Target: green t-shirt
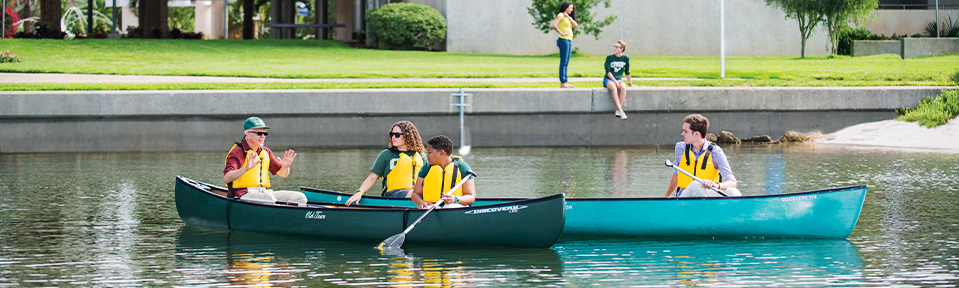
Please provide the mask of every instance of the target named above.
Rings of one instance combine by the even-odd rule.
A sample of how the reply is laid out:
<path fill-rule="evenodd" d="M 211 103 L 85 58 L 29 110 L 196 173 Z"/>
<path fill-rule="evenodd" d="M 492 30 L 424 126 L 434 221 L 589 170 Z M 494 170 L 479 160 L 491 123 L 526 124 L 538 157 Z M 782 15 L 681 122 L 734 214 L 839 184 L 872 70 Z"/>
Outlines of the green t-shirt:
<path fill-rule="evenodd" d="M 423 154 L 412 151 L 400 151 L 393 149 L 383 149 L 377 157 L 370 171 L 378 176 L 383 177 L 389 174 L 398 161 L 401 152 L 408 155 L 412 158 L 418 155 L 422 160 L 425 167 L 428 162 Z"/>
<path fill-rule="evenodd" d="M 459 170 L 461 177 L 465 178 L 471 170 L 470 166 L 463 160 L 461 158 L 458 162 Z M 431 165 L 427 164 L 422 167 L 418 174 L 418 178 L 425 178 L 428 174 Z"/>
<path fill-rule="evenodd" d="M 604 65 L 606 73 L 611 73 L 616 80 L 621 80 L 624 73 L 626 75 L 630 75 L 630 59 L 627 55 L 622 55 L 621 57 L 617 57 L 613 54 L 607 56 L 606 60 Z M 605 73 L 602 77 L 607 78 Z"/>

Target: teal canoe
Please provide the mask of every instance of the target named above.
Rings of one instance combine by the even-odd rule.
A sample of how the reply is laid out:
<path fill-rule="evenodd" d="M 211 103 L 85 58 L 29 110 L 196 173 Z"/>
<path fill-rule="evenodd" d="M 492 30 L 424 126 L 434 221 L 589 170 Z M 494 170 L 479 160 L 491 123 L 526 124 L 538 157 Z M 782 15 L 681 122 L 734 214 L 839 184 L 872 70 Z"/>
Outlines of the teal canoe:
<path fill-rule="evenodd" d="M 755 237 L 768 238 L 809 238 L 842 239 L 850 235 L 858 220 L 867 190 L 866 186 L 862 185 L 795 193 L 724 198 L 568 198 L 564 236 L 682 237 L 708 237 L 731 238 Z M 320 203 L 344 203 L 352 195 L 333 191 L 302 187 L 309 201 Z M 366 206 L 414 206 L 409 199 L 386 198 L 374 196 L 364 196 L 359 204 Z M 493 205 L 519 200 L 524 198 L 479 198 L 472 206 Z"/>
<path fill-rule="evenodd" d="M 426 211 L 407 207 L 347 207 L 340 205 L 319 205 L 312 203 L 302 206 L 246 201 L 228 198 L 224 188 L 177 176 L 175 186 L 175 198 L 178 214 L 186 225 L 210 227 L 260 233 L 316 236 L 320 238 L 368 241 L 371 247 L 393 235 L 400 233 Z M 426 217 L 407 234 L 405 243 L 425 243 L 447 245 L 507 246 L 544 248 L 552 246 L 561 235 L 565 219 L 565 198 L 562 193 L 550 196 L 479 207 L 436 209 Z"/>

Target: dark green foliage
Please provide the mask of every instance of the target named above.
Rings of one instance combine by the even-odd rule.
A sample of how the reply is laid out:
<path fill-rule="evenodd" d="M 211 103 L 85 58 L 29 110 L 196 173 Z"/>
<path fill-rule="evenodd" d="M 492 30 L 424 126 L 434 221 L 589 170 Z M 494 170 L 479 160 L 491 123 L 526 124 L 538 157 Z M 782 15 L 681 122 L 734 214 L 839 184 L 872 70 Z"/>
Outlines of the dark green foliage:
<path fill-rule="evenodd" d="M 436 10 L 426 5 L 413 3 L 392 3 L 375 10 L 367 11 L 366 16 L 370 33 L 387 48 L 394 48 L 410 50 L 414 49 L 421 50 L 430 50 L 434 44 L 444 41 L 446 33 L 446 19 Z"/>
<path fill-rule="evenodd" d="M 926 36 L 933 37 L 937 37 L 937 28 L 939 31 L 939 37 L 959 37 L 959 19 L 954 21 L 950 15 L 949 20 L 943 21 L 941 29 L 935 21 L 929 22 L 926 26 L 924 30 Z"/>
<path fill-rule="evenodd" d="M 899 40 L 904 37 L 894 34 L 889 37 L 874 34 L 870 31 L 864 28 L 852 28 L 847 26 L 839 30 L 838 35 L 838 42 L 837 55 L 851 55 L 853 41 L 858 40 Z"/>
<path fill-rule="evenodd" d="M 16 38 L 43 39 L 45 38 L 50 39 L 64 39 L 68 35 L 64 32 L 56 30 L 51 28 L 53 25 L 50 23 L 42 21 L 38 21 L 35 25 L 33 31 L 28 32 L 22 31 L 18 32 L 13 36 Z"/>
<path fill-rule="evenodd" d="M 570 0 L 574 7 L 575 20 L 580 27 L 573 29 L 574 37 L 581 34 L 593 35 L 598 41 L 598 36 L 602 31 L 603 28 L 611 24 L 617 18 L 613 14 L 602 19 L 594 19 L 597 13 L 591 12 L 595 6 L 601 3 L 607 8 L 611 7 L 611 0 Z M 528 12 L 534 19 L 533 26 L 544 33 L 549 34 L 552 30 L 551 25 L 560 12 L 559 10 L 564 0 L 533 0 L 532 7 L 528 8 Z"/>
<path fill-rule="evenodd" d="M 957 69 L 949 78 L 952 82 L 958 85 L 959 85 L 959 69 Z"/>

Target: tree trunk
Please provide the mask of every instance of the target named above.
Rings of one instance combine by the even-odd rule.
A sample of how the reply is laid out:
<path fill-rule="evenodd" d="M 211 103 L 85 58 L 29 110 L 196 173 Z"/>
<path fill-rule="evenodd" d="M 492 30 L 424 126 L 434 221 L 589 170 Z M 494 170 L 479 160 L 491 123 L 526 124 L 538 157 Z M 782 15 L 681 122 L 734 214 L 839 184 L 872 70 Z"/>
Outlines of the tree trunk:
<path fill-rule="evenodd" d="M 41 0 L 40 7 L 40 20 L 42 23 L 46 23 L 48 29 L 52 31 L 60 31 L 61 29 L 60 21 L 62 17 L 62 13 L 61 0 Z"/>
<path fill-rule="evenodd" d="M 805 54 L 806 42 L 807 41 L 806 37 L 803 37 L 801 42 L 801 58 L 805 58 Z"/>
<path fill-rule="evenodd" d="M 140 0 L 138 7 L 139 13 L 139 27 L 141 30 L 141 38 L 164 38 L 168 37 L 169 28 L 168 19 L 168 11 L 167 0 Z"/>
<path fill-rule="evenodd" d="M 34 16 L 33 13 L 32 1 L 24 1 L 23 3 L 24 5 L 21 11 L 19 18 L 24 19 L 29 18 Z M 33 22 L 27 21 L 22 24 L 24 32 L 29 32 L 33 30 Z M 0 0 L 1 1 L 7 1 L 5 0 Z"/>
<path fill-rule="evenodd" d="M 242 39 L 247 40 L 254 39 L 254 24 L 253 17 L 255 13 L 254 0 L 243 0 L 243 14 L 242 35 Z"/>

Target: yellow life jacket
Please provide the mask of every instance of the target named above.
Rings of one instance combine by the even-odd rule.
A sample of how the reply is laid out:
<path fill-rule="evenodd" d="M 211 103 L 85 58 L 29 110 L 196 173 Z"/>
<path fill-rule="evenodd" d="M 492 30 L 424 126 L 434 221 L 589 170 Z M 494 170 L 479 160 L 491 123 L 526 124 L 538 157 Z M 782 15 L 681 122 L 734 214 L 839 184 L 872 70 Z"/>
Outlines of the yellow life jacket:
<path fill-rule="evenodd" d="M 399 157 L 390 161 L 390 172 L 384 176 L 383 183 L 383 192 L 386 192 L 401 189 L 412 189 L 414 186 L 417 173 L 423 166 L 424 162 L 418 153 L 414 152 L 414 157 L 410 157 L 408 154 L 395 150 L 399 155 Z"/>
<path fill-rule="evenodd" d="M 442 168 L 438 165 L 431 165 L 427 175 L 424 179 L 423 188 L 423 200 L 428 202 L 435 203 L 439 201 L 442 194 L 447 192 L 462 180 L 462 176 L 459 172 L 459 167 L 458 163 L 461 158 L 456 156 L 450 156 L 454 159 L 447 166 Z M 451 194 L 457 196 L 463 196 L 461 187 Z"/>
<path fill-rule="evenodd" d="M 270 165 L 270 158 L 268 153 L 265 148 L 261 148 L 259 153 L 260 163 L 252 169 L 244 173 L 239 178 L 228 184 L 233 188 L 242 188 L 257 187 L 261 186 L 266 188 L 270 188 L 270 182 L 269 177 L 270 173 L 269 169 Z M 245 167 L 247 164 L 244 157 L 241 160 L 241 168 Z M 244 155 L 253 150 L 249 149 L 244 151 Z M 236 144 L 232 147 L 236 147 L 240 144 Z"/>
<path fill-rule="evenodd" d="M 678 162 L 680 168 L 694 175 L 701 179 L 708 180 L 715 182 L 720 182 L 720 173 L 713 163 L 710 158 L 714 144 L 707 142 L 703 145 L 708 145 L 708 147 L 698 158 L 693 154 L 691 160 L 691 149 L 692 145 L 687 144 L 685 153 L 679 163 Z M 694 180 L 692 178 L 682 173 L 678 173 L 678 187 L 684 189 Z"/>

